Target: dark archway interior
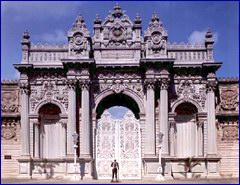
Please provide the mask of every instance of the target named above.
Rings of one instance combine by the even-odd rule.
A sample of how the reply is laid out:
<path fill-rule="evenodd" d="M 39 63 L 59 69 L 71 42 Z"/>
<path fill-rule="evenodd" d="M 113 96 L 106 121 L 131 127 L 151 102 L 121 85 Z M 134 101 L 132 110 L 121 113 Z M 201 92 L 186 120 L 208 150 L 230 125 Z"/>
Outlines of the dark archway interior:
<path fill-rule="evenodd" d="M 56 105 L 51 103 L 50 103 L 43 105 L 39 110 L 39 114 L 55 115 L 57 115 L 61 113 L 61 112 L 60 108 Z"/>
<path fill-rule="evenodd" d="M 134 114 L 137 120 L 138 119 L 140 118 L 139 113 L 140 111 L 138 106 L 136 102 L 130 97 L 124 94 L 113 94 L 104 98 L 99 104 L 96 111 L 97 113 L 97 119 L 99 119 L 104 111 L 104 110 L 114 106 L 121 106 L 129 108 Z"/>
<path fill-rule="evenodd" d="M 175 110 L 175 111 L 177 114 L 178 115 L 189 115 L 196 114 L 198 111 L 196 107 L 196 106 L 191 103 L 185 102 L 187 103 L 183 103 L 177 106 Z"/>

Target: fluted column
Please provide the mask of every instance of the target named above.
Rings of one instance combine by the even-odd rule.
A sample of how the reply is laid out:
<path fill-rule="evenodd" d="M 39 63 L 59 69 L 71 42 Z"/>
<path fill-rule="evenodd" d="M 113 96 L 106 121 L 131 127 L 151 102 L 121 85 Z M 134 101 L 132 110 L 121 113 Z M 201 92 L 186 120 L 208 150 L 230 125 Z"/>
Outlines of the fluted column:
<path fill-rule="evenodd" d="M 87 158 L 91 157 L 90 150 L 90 103 L 89 88 L 89 84 L 87 83 L 82 83 L 81 86 L 82 93 L 81 94 L 81 115 L 81 136 L 82 142 L 81 140 L 80 154 L 80 158 Z"/>
<path fill-rule="evenodd" d="M 75 134 L 76 128 L 76 90 L 76 85 L 75 80 L 69 80 L 68 83 L 69 90 L 68 91 L 68 126 L 68 133 L 67 138 L 68 138 L 67 142 L 68 142 L 67 146 L 68 146 L 67 150 L 67 154 L 73 155 L 74 153 L 73 141 L 73 137 L 72 136 L 74 132 Z"/>
<path fill-rule="evenodd" d="M 176 122 L 174 121 L 170 121 L 169 124 L 170 129 L 169 134 L 170 132 L 169 136 L 170 134 L 170 156 L 175 156 L 175 141 L 176 143 L 175 138 L 175 132 Z"/>
<path fill-rule="evenodd" d="M 214 91 L 216 86 L 216 82 L 215 78 L 210 78 L 209 80 L 208 78 L 207 91 L 207 155 L 217 155 L 217 140 L 216 131 L 215 114 L 215 95 Z"/>
<path fill-rule="evenodd" d="M 169 155 L 169 144 L 168 124 L 168 79 L 165 79 L 165 78 L 161 80 L 160 89 L 160 109 L 159 114 L 160 126 L 160 130 L 164 135 L 163 141 L 162 146 L 163 144 L 162 154 L 165 155 Z"/>
<path fill-rule="evenodd" d="M 199 156 L 203 156 L 203 127 L 204 123 L 203 121 L 199 121 L 198 123 L 197 121 L 197 147 L 198 145 L 197 150 L 198 150 L 197 155 Z"/>
<path fill-rule="evenodd" d="M 66 132 L 67 124 L 67 120 L 63 119 L 60 123 L 61 123 L 61 133 L 62 131 L 61 136 L 61 157 L 65 157 L 66 155 Z"/>
<path fill-rule="evenodd" d="M 30 132 L 29 115 L 29 87 L 27 83 L 22 83 L 20 84 L 21 100 L 21 155 L 25 156 L 29 156 L 30 154 Z"/>
<path fill-rule="evenodd" d="M 34 158 L 39 158 L 40 156 L 40 134 L 39 130 L 40 124 L 38 121 L 39 120 L 34 120 L 32 121 L 34 128 Z"/>
<path fill-rule="evenodd" d="M 155 143 L 155 108 L 154 87 L 154 83 L 152 82 L 147 82 L 146 87 L 147 87 L 146 104 L 146 150 L 145 154 L 148 155 L 154 155 L 156 154 Z"/>

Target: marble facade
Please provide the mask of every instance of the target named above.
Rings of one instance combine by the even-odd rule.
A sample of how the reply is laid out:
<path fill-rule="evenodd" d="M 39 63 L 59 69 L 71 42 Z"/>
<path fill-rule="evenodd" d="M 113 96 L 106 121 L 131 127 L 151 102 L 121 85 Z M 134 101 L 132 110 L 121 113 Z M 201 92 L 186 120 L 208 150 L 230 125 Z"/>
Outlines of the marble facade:
<path fill-rule="evenodd" d="M 206 33 L 205 44 L 168 43 L 168 34 L 158 16 L 154 13 L 151 18 L 148 29 L 142 34 L 141 18 L 137 15 L 132 22 L 117 3 L 107 17 L 102 22 L 97 15 L 93 25 L 94 34 L 92 38 L 83 18 L 80 14 L 67 34 L 68 41 L 67 45 L 44 45 L 31 43 L 29 32 L 24 32 L 22 40 L 22 59 L 21 64 L 14 64 L 15 68 L 20 72 L 20 79 L 16 81 L 2 81 L 2 173 L 3 177 L 16 176 L 20 178 L 54 178 L 70 178 L 74 172 L 73 159 L 74 150 L 72 133 L 79 132 L 78 152 L 78 171 L 83 178 L 98 178 L 99 167 L 96 163 L 98 154 L 96 148 L 99 135 L 98 124 L 102 118 L 104 110 L 116 105 L 125 106 L 131 110 L 135 118 L 135 124 L 140 126 L 139 131 L 129 127 L 134 132 L 139 132 L 139 140 L 137 145 L 140 149 L 136 178 L 155 178 L 158 173 L 158 148 L 160 131 L 164 134 L 162 145 L 162 166 L 165 179 L 183 178 L 185 174 L 183 164 L 187 157 L 194 156 L 195 160 L 202 163 L 193 169 L 193 173 L 200 178 L 214 178 L 224 176 L 238 176 L 238 126 L 238 118 L 239 94 L 238 79 L 217 78 L 216 72 L 223 63 L 213 60 L 213 34 L 209 29 Z"/>

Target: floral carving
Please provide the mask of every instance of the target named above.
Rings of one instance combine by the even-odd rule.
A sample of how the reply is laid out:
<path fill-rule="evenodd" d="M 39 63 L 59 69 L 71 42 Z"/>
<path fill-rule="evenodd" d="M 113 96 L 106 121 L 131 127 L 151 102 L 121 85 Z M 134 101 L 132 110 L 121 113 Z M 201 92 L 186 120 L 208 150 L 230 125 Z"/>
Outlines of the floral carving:
<path fill-rule="evenodd" d="M 41 101 L 46 100 L 49 102 L 53 101 L 51 100 L 56 100 L 64 105 L 66 110 L 68 109 L 68 87 L 64 85 L 55 85 L 57 84 L 53 81 L 44 81 L 43 85 L 41 86 L 32 86 L 31 88 L 30 103 L 31 111 L 34 111 L 37 104 Z"/>
<path fill-rule="evenodd" d="M 238 126 L 234 125 L 230 125 L 232 126 L 223 126 L 222 131 L 223 133 L 222 140 L 238 140 Z"/>
<path fill-rule="evenodd" d="M 237 110 L 238 106 L 238 94 L 237 90 L 233 89 L 224 89 L 226 90 L 222 90 L 220 97 L 221 101 L 221 108 L 224 110 Z"/>
<path fill-rule="evenodd" d="M 15 91 L 9 92 L 11 91 L 6 91 L 8 92 L 2 92 L 2 100 L 1 111 L 4 113 L 11 112 L 9 113 L 14 113 L 18 112 L 18 101 L 17 92 Z"/>
<path fill-rule="evenodd" d="M 1 137 L 5 140 L 9 140 L 16 139 L 16 129 L 17 131 L 16 121 L 14 120 L 3 120 L 2 126 Z"/>

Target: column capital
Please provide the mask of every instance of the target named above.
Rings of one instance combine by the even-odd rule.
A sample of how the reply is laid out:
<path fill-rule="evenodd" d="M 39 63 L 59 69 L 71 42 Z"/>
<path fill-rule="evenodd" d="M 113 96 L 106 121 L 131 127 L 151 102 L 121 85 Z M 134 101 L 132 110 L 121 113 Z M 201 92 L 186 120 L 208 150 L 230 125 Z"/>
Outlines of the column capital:
<path fill-rule="evenodd" d="M 217 81 L 215 80 L 208 80 L 207 85 L 207 92 L 214 92 L 217 86 Z"/>
<path fill-rule="evenodd" d="M 203 121 L 199 121 L 197 122 L 196 123 L 198 128 L 203 128 L 204 124 L 204 122 Z"/>
<path fill-rule="evenodd" d="M 174 121 L 170 121 L 169 123 L 169 127 L 172 128 L 174 128 L 176 124 L 176 122 Z"/>
<path fill-rule="evenodd" d="M 160 89 L 163 90 L 167 90 L 169 86 L 169 82 L 170 82 L 169 78 L 163 78 L 161 79 L 160 80 Z"/>
<path fill-rule="evenodd" d="M 145 79 L 144 84 L 147 89 L 154 89 L 155 87 L 155 80 L 153 79 Z"/>
<path fill-rule="evenodd" d="M 80 84 L 81 90 L 89 90 L 90 86 L 90 80 L 83 80 L 79 82 L 81 83 Z"/>
<path fill-rule="evenodd" d="M 26 82 L 20 82 L 19 85 L 21 94 L 25 94 L 29 95 L 30 93 L 30 88 L 28 83 Z"/>
<path fill-rule="evenodd" d="M 71 89 L 75 90 L 77 81 L 76 79 L 68 79 L 67 82 L 68 88 Z"/>

